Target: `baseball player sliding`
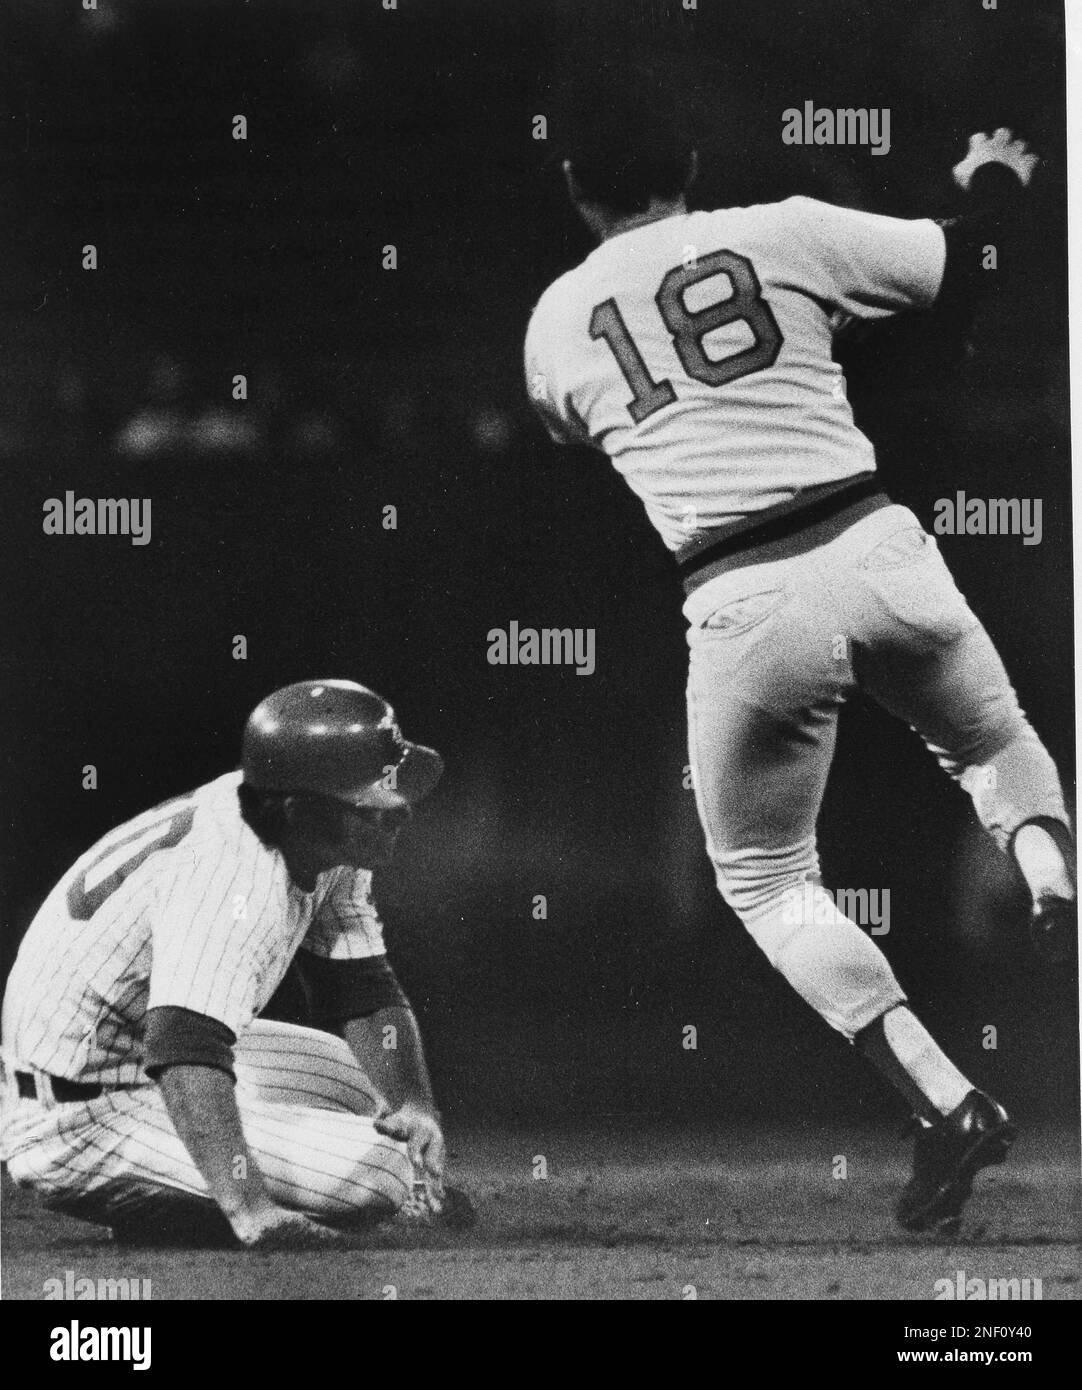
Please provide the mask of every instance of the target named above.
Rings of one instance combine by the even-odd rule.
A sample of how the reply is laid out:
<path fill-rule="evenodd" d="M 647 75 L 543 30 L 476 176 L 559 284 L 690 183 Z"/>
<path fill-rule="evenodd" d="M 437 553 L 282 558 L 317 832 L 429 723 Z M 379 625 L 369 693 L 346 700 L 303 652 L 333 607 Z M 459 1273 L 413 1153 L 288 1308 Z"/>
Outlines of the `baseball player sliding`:
<path fill-rule="evenodd" d="M 388 962 L 371 891 L 371 870 L 389 859 L 413 806 L 442 775 L 437 752 L 403 739 L 390 706 L 376 694 L 347 680 L 292 684 L 271 694 L 251 715 L 244 734 L 242 768 L 120 825 L 81 857 L 54 888 L 23 939 L 3 1002 L 4 1109 L 1 1140 L 13 1179 L 36 1190 L 49 1207 L 113 1227 L 121 1240 L 198 1241 L 233 1237 L 251 1249 L 333 1242 L 337 1229 L 401 1210 L 430 1217 L 443 1209 L 444 1142 L 415 1018 Z M 322 1031 L 258 1019 L 295 956 Z"/>
<path fill-rule="evenodd" d="M 1028 184 L 1036 158 L 1007 130 L 974 137 L 954 179 L 970 194 L 968 211 L 948 223 L 874 216 L 798 196 L 776 204 L 689 212 L 684 200 L 697 160 L 672 107 L 637 75 L 623 74 L 614 90 L 600 80 L 579 104 L 564 168 L 570 198 L 601 245 L 543 294 L 528 328 L 525 357 L 529 393 L 554 439 L 602 448 L 635 491 L 680 567 L 689 629 L 688 739 L 697 805 L 720 892 L 772 963 L 811 1006 L 876 1064 L 914 1108 L 918 1122 L 913 1174 L 898 1203 L 897 1217 L 909 1230 L 944 1229 L 956 1224 L 977 1170 L 1003 1158 L 1014 1134 L 1005 1110 L 960 1073 L 913 1014 L 885 956 L 821 887 L 815 832 L 842 703 L 857 686 L 916 729 L 947 771 L 969 793 L 983 826 L 1013 858 L 1032 895 L 1034 946 L 1056 961 L 1068 957 L 1077 939 L 1070 827 L 1054 765 L 1021 711 L 998 654 L 914 515 L 881 492 L 872 445 L 856 427 L 832 353 L 832 337 L 850 322 L 932 307 L 957 326 L 973 302 L 985 245 L 1004 246 L 1011 229 L 1003 211 Z"/>

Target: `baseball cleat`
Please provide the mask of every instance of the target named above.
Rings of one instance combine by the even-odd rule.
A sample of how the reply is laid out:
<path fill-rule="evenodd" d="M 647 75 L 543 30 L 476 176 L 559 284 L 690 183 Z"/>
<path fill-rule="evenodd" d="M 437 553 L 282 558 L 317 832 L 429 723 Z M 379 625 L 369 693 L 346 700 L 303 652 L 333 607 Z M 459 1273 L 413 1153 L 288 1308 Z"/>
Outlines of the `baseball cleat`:
<path fill-rule="evenodd" d="M 1031 911 L 1029 929 L 1030 939 L 1035 952 L 1051 964 L 1066 964 L 1077 957 L 1078 943 L 1077 900 L 1054 896 L 1037 899 Z"/>
<path fill-rule="evenodd" d="M 1003 1161 L 1017 1134 L 1005 1110 L 982 1091 L 973 1089 L 958 1107 L 934 1125 L 920 1128 L 915 1138 L 913 1172 L 896 1205 L 897 1220 L 908 1231 L 934 1230 L 947 1234 L 957 1227 L 964 1206 L 970 1195 L 974 1177 L 980 1169 Z"/>

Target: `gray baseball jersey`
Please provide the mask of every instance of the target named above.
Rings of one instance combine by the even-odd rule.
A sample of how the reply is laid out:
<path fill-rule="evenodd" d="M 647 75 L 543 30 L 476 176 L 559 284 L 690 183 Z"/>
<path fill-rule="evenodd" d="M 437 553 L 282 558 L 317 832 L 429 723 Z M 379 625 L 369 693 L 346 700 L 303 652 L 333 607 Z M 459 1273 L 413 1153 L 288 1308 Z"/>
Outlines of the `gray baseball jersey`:
<path fill-rule="evenodd" d="M 832 336 L 852 318 L 875 318 L 934 301 L 942 279 L 946 254 L 943 230 L 931 220 L 898 220 L 795 196 L 781 203 L 675 215 L 646 223 L 611 237 L 545 292 L 531 317 L 525 351 L 528 392 L 555 439 L 590 443 L 603 450 L 643 502 L 649 517 L 670 550 L 798 499 L 804 493 L 875 469 L 874 448 L 855 424 L 832 348 Z"/>

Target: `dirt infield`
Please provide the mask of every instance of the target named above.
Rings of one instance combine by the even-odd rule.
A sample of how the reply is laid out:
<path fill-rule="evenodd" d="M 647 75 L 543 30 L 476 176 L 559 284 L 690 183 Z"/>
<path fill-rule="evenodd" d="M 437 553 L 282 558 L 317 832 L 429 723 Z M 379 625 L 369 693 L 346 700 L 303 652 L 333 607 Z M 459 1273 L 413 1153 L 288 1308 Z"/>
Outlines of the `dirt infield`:
<path fill-rule="evenodd" d="M 340 1254 L 253 1255 L 230 1252 L 119 1251 L 104 1231 L 44 1212 L 4 1179 L 2 1289 L 7 1299 L 41 1299 L 46 1279 L 73 1277 L 151 1279 L 154 1300 L 187 1299 L 904 1299 L 931 1300 L 936 1280 L 956 1277 L 1041 1280 L 1044 1300 L 1079 1298 L 1081 1214 L 1078 1141 L 1063 1131 L 1025 1131 L 1005 1168 L 981 1175 L 961 1233 L 949 1243 L 906 1236 L 892 1224 L 891 1205 L 907 1166 L 907 1147 L 885 1131 L 735 1132 L 688 1135 L 630 1130 L 589 1134 L 473 1133 L 452 1143 L 455 1167 L 479 1204 L 480 1223 L 466 1233 L 385 1228 Z"/>

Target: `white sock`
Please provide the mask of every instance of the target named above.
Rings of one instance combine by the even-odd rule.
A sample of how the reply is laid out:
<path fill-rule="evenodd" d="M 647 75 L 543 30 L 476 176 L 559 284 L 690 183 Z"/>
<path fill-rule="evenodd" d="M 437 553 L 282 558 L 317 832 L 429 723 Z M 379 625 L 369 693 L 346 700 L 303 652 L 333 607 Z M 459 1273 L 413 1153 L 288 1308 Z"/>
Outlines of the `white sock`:
<path fill-rule="evenodd" d="M 884 1037 L 898 1062 L 921 1092 L 941 1115 L 947 1115 L 959 1106 L 973 1086 L 942 1051 L 915 1015 L 906 1006 L 898 1006 L 884 1015 L 882 1021 Z"/>
<path fill-rule="evenodd" d="M 1012 848 L 1015 859 L 1035 902 L 1041 898 L 1051 896 L 1074 899 L 1076 891 L 1072 874 L 1059 846 L 1047 829 L 1038 823 L 1030 822 L 1022 826 L 1015 835 Z"/>

